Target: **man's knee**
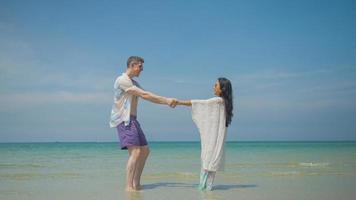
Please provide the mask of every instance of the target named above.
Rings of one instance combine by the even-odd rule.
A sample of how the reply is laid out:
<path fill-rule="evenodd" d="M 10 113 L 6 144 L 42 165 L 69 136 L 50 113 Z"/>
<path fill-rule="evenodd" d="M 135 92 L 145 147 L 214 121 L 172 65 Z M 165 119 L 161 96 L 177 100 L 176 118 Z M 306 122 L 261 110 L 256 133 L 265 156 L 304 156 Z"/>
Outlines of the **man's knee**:
<path fill-rule="evenodd" d="M 148 146 L 144 146 L 142 149 L 142 153 L 144 157 L 148 157 L 149 153 L 150 155 L 150 150 Z"/>
<path fill-rule="evenodd" d="M 132 157 L 136 159 L 140 157 L 142 153 L 142 149 L 139 147 L 133 146 L 135 147 L 129 147 L 130 153 L 130 157 Z"/>

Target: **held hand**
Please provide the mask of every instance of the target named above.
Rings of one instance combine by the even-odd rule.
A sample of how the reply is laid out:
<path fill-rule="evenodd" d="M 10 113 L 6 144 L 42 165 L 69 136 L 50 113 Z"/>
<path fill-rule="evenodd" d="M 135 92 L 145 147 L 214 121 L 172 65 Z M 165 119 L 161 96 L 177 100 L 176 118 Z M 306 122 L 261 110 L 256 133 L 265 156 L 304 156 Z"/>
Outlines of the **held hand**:
<path fill-rule="evenodd" d="M 171 108 L 175 108 L 178 102 L 178 100 L 174 98 L 169 98 L 167 103 Z"/>
<path fill-rule="evenodd" d="M 170 106 L 173 108 L 175 108 L 178 103 L 178 100 L 174 98 L 172 104 Z"/>

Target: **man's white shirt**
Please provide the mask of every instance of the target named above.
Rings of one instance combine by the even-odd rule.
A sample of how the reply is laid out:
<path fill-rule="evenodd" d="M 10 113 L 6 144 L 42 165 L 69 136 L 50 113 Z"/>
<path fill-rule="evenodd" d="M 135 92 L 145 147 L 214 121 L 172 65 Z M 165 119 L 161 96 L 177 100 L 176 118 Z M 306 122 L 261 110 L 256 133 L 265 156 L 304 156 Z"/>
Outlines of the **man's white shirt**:
<path fill-rule="evenodd" d="M 115 127 L 121 123 L 124 122 L 126 127 L 130 122 L 130 116 L 132 107 L 131 105 L 133 100 L 138 101 L 137 96 L 132 95 L 128 93 L 128 89 L 133 89 L 136 87 L 141 88 L 139 84 L 135 81 L 130 78 L 126 73 L 123 73 L 122 75 L 117 78 L 114 84 L 114 103 L 112 107 L 110 121 L 110 126 L 111 128 Z"/>

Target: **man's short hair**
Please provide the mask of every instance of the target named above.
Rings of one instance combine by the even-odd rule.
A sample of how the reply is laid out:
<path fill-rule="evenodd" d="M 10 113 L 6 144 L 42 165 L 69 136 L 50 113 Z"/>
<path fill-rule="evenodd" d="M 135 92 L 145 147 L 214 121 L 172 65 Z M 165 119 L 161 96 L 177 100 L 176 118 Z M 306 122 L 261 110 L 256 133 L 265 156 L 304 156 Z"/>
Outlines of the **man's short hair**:
<path fill-rule="evenodd" d="M 127 61 L 127 67 L 129 67 L 131 63 L 135 62 L 140 63 L 144 63 L 144 59 L 138 56 L 130 56 Z"/>

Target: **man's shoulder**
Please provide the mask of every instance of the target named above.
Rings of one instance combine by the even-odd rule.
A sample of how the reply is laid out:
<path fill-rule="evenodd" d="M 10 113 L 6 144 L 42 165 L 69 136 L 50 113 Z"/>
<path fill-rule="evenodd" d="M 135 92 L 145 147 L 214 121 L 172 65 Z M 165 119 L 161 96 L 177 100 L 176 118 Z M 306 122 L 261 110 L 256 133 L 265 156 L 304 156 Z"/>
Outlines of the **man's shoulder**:
<path fill-rule="evenodd" d="M 120 75 L 117 79 L 117 80 L 119 83 L 120 84 L 127 84 L 128 83 L 133 84 L 132 80 L 125 74 Z"/>
<path fill-rule="evenodd" d="M 129 87 L 133 85 L 132 80 L 125 74 L 121 74 L 123 75 L 118 76 L 116 79 L 114 86 L 115 88 L 122 87 Z"/>

